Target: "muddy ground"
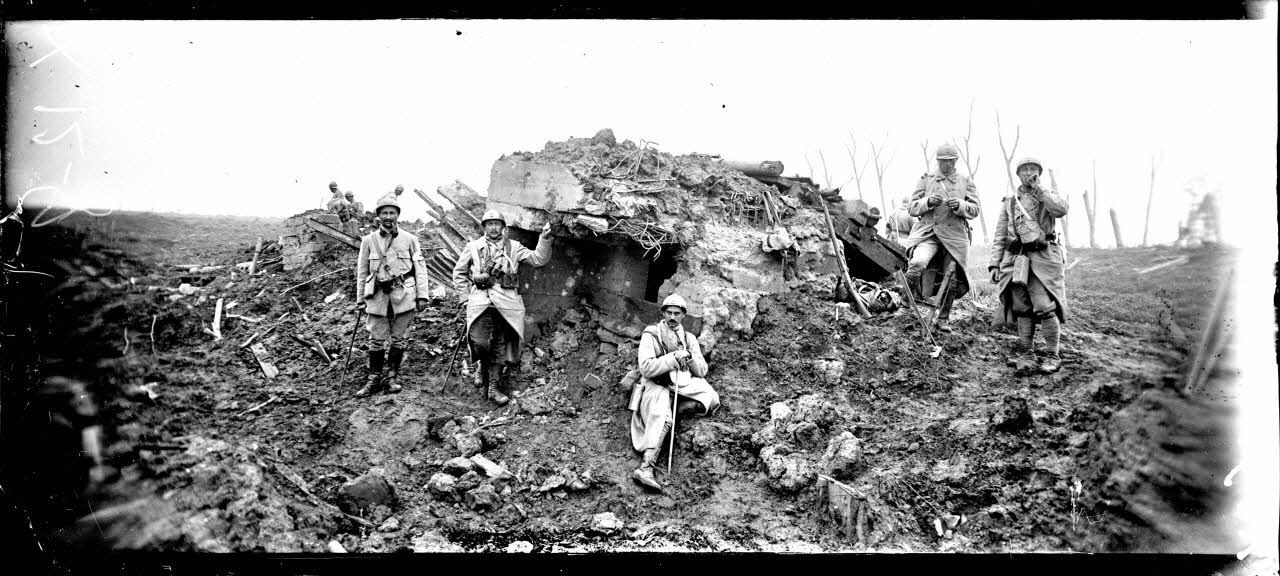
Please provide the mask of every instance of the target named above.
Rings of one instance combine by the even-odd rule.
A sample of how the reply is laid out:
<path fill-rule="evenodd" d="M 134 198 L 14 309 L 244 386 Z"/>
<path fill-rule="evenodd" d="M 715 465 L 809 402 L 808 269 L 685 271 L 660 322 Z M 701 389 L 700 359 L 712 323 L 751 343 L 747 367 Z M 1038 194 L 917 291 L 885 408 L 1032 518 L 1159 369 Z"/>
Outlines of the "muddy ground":
<path fill-rule="evenodd" d="M 196 274 L 170 264 L 230 265 L 250 259 L 255 237 L 280 234 L 275 220 L 118 213 L 28 231 L 27 265 L 56 274 L 38 336 L 33 380 L 81 383 L 94 408 L 83 417 L 102 426 L 103 461 L 79 487 L 50 484 L 56 465 L 25 452 L 8 460 L 24 473 L 23 494 L 44 550 L 57 554 L 106 548 L 181 551 L 325 552 L 335 543 L 348 552 L 433 551 L 1139 551 L 1231 553 L 1242 548 L 1223 477 L 1234 465 L 1237 384 L 1229 346 L 1204 392 L 1188 397 L 1177 392 L 1217 282 L 1235 256 L 1222 248 L 1071 250 L 1082 261 L 1068 273 L 1069 316 L 1063 340 L 1064 369 L 1051 376 L 1015 373 L 1003 360 L 1014 335 L 988 327 L 994 304 L 988 285 L 959 303 L 940 359 L 930 359 L 914 318 L 905 311 L 862 320 L 832 305 L 830 291 L 813 288 L 761 299 L 751 340 L 723 340 L 707 358 L 724 407 L 713 417 L 679 422 L 673 470 L 660 476 L 667 492 L 648 494 L 628 477 L 639 461 L 629 448 L 626 371 L 635 364 L 634 342 L 600 329 L 597 311 L 585 305 L 549 313 L 527 345 L 517 399 L 502 409 L 488 403 L 449 360 L 461 334 L 461 309 L 452 298 L 438 301 L 416 321 L 398 395 L 352 398 L 362 375 L 364 334 L 344 382 L 342 364 L 354 320 L 350 273 L 339 272 L 281 294 L 286 288 L 354 263 L 355 250 L 337 246 L 308 269 L 249 277 L 228 268 Z M 818 473 L 833 473 L 866 503 L 858 534 L 847 533 L 818 511 L 815 486 Z M 464 473 L 452 459 L 476 451 L 509 471 L 494 478 Z M 373 472 L 390 486 L 371 501 L 344 497 L 342 487 Z M 243 342 L 256 332 L 280 374 L 268 380 Z M 28 415 L 25 438 L 58 450 L 38 419 Z M 944 538 L 935 533 L 934 518 L 963 514 L 966 521 Z M 205 332 L 219 297 L 225 305 L 220 341 Z M 290 333 L 320 340 L 333 363 L 290 338 Z M 1140 276 L 1134 270 L 1185 255 L 1190 261 Z M 785 403 L 791 416 L 772 420 L 774 403 Z M 188 296 L 174 290 L 183 282 L 201 288 Z M 827 452 L 846 445 L 838 467 Z M 986 257 L 974 255 L 976 278 Z"/>

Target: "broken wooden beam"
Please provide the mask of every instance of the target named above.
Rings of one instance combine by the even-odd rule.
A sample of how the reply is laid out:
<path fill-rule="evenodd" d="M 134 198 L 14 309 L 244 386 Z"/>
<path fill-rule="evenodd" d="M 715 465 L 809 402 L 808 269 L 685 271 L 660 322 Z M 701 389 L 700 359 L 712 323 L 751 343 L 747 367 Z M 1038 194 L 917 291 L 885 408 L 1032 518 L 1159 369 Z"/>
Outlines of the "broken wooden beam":
<path fill-rule="evenodd" d="M 330 237 L 354 248 L 359 249 L 360 245 L 360 239 L 350 235 L 340 230 L 323 223 L 310 218 L 306 218 L 305 222 L 307 226 L 320 233 Z"/>
<path fill-rule="evenodd" d="M 251 353 L 253 354 L 265 376 L 270 380 L 277 376 L 278 372 L 277 368 L 271 363 L 266 360 L 267 353 L 265 347 L 260 343 L 255 343 L 250 348 Z"/>
<path fill-rule="evenodd" d="M 448 219 L 446 210 L 428 197 L 425 192 L 415 188 L 414 192 L 430 207 L 429 213 L 432 217 L 446 228 L 465 240 L 466 236 Z"/>
<path fill-rule="evenodd" d="M 312 278 L 300 283 L 287 288 L 280 293 L 282 295 L 286 294 L 296 288 L 298 288 L 308 284 L 316 280 L 341 272 L 354 272 L 354 268 L 340 268 Z M 261 292 L 257 295 L 261 297 Z"/>
<path fill-rule="evenodd" d="M 222 339 L 220 327 L 221 325 L 221 318 L 223 306 L 223 299 L 219 298 L 216 303 L 212 326 L 212 333 L 215 337 L 215 341 L 219 341 Z"/>
<path fill-rule="evenodd" d="M 258 236 L 256 243 L 254 254 L 247 273 L 252 276 L 255 273 L 260 254 L 263 246 L 263 238 Z"/>
<path fill-rule="evenodd" d="M 1190 257 L 1185 255 L 1180 257 L 1136 271 L 1137 274 L 1142 275 L 1171 266 L 1180 265 L 1189 262 Z"/>
<path fill-rule="evenodd" d="M 477 228 L 483 229 L 482 221 L 476 216 L 467 210 L 458 200 L 454 199 L 451 195 L 444 191 L 443 187 L 439 187 L 436 191 L 446 200 L 472 221 L 473 221 Z M 459 181 L 458 183 L 469 190 L 471 190 Z"/>

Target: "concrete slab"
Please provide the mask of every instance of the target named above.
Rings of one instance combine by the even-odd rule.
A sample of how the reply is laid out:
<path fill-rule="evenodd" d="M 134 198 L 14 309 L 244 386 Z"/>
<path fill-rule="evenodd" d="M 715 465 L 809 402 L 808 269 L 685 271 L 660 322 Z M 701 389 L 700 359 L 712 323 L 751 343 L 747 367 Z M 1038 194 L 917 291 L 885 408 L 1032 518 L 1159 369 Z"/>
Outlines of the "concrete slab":
<path fill-rule="evenodd" d="M 587 199 L 580 182 L 567 168 L 560 164 L 509 159 L 500 159 L 493 164 L 487 198 L 491 204 L 495 201 L 522 207 L 556 211 L 581 210 Z"/>

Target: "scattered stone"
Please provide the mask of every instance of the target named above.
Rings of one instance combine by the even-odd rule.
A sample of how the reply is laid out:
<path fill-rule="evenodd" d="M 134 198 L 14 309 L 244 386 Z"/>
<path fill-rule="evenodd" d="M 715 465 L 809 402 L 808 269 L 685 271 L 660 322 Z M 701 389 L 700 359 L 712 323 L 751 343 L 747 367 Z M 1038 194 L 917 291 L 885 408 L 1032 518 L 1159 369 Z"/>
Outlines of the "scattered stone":
<path fill-rule="evenodd" d="M 327 548 L 330 553 L 343 554 L 347 552 L 345 548 L 337 540 L 328 541 Z"/>
<path fill-rule="evenodd" d="M 519 411 L 535 416 L 548 414 L 553 411 L 554 407 L 547 394 L 534 394 L 519 399 Z"/>
<path fill-rule="evenodd" d="M 541 359 L 545 357 L 547 353 L 539 347 L 534 347 L 534 353 L 536 358 Z"/>
<path fill-rule="evenodd" d="M 770 480 L 770 486 L 785 493 L 794 493 L 812 484 L 816 479 L 816 475 L 810 463 L 798 455 L 789 454 L 784 445 L 772 445 L 761 450 L 760 459 L 766 465 L 767 475 Z"/>
<path fill-rule="evenodd" d="M 464 552 L 465 550 L 459 545 L 453 543 L 444 536 L 438 532 L 433 530 L 428 530 L 412 540 L 411 545 L 413 552 L 418 553 L 441 552 Z"/>
<path fill-rule="evenodd" d="M 611 512 L 596 513 L 592 518 L 591 527 L 593 531 L 604 534 L 611 534 L 622 529 L 625 525 Z"/>
<path fill-rule="evenodd" d="M 1005 398 L 1001 406 L 991 417 L 990 423 L 993 430 L 1009 433 L 1015 433 L 1027 429 L 1032 425 L 1033 421 L 1026 398 L 1020 395 L 1010 395 Z"/>
<path fill-rule="evenodd" d="M 796 406 L 791 420 L 811 422 L 822 427 L 828 427 L 839 419 L 835 406 L 820 394 L 811 394 L 800 397 L 796 402 Z"/>
<path fill-rule="evenodd" d="M 443 468 L 446 473 L 456 477 L 461 476 L 470 472 L 476 467 L 474 461 L 466 457 L 455 457 L 445 462 Z"/>
<path fill-rule="evenodd" d="M 576 333 L 564 331 L 559 331 L 555 333 L 550 346 L 553 356 L 557 359 L 561 359 L 578 348 L 578 341 Z"/>
<path fill-rule="evenodd" d="M 388 505 L 394 500 L 394 493 L 392 487 L 378 471 L 371 471 L 353 481 L 345 484 L 340 488 L 339 505 L 344 511 L 353 514 L 358 514 L 364 510 L 368 510 L 379 504 Z"/>
<path fill-rule="evenodd" d="M 694 428 L 690 445 L 694 452 L 699 453 L 705 452 L 713 448 L 718 442 L 717 428 L 704 423 Z"/>
<path fill-rule="evenodd" d="M 823 376 L 824 380 L 827 384 L 838 384 L 847 366 L 844 361 L 836 359 L 822 359 L 816 361 L 816 367 Z"/>
<path fill-rule="evenodd" d="M 598 352 L 603 355 L 610 356 L 616 354 L 618 348 L 617 345 L 609 342 L 601 342 L 598 347 Z"/>
<path fill-rule="evenodd" d="M 792 409 L 783 402 L 776 402 L 770 406 L 770 412 L 771 420 L 783 420 L 789 418 L 793 413 Z"/>
<path fill-rule="evenodd" d="M 917 451 L 920 447 L 920 443 L 918 442 L 912 442 L 907 448 L 908 452 L 913 452 Z"/>
<path fill-rule="evenodd" d="M 529 553 L 533 551 L 534 547 L 532 543 L 525 541 L 515 541 L 508 545 L 506 549 L 506 553 Z"/>
<path fill-rule="evenodd" d="M 599 321 L 600 326 L 606 330 L 630 340 L 635 340 L 641 337 L 644 327 L 624 320 L 612 317 L 601 317 Z"/>
<path fill-rule="evenodd" d="M 489 483 L 485 483 L 467 492 L 465 496 L 465 502 L 468 507 L 474 510 L 481 511 L 486 511 L 495 509 L 500 502 L 500 498 L 496 492 L 493 485 Z"/>
<path fill-rule="evenodd" d="M 845 481 L 854 479 L 861 469 L 861 453 L 859 440 L 846 430 L 841 435 L 831 439 L 819 466 L 826 474 L 837 480 Z"/>
<path fill-rule="evenodd" d="M 599 131 L 591 138 L 591 142 L 596 145 L 604 145 L 609 147 L 613 147 L 617 145 L 616 137 L 611 129 L 606 128 Z"/>
<path fill-rule="evenodd" d="M 444 434 L 443 430 L 446 425 L 453 422 L 453 418 L 450 414 L 441 416 L 429 418 L 427 422 L 428 432 L 429 437 L 439 441 L 452 435 L 450 434 Z"/>
<path fill-rule="evenodd" d="M 936 482 L 948 482 L 954 484 L 960 484 L 967 476 L 968 469 L 967 464 L 967 459 L 963 454 L 959 454 L 949 459 L 937 461 L 929 474 L 930 479 Z"/>
<path fill-rule="evenodd" d="M 400 523 L 397 517 L 391 517 L 381 524 L 377 529 L 381 532 L 392 532 L 397 531 L 400 527 Z"/>
<path fill-rule="evenodd" d="M 575 326 L 581 323 L 587 319 L 587 315 L 580 310 L 575 308 L 576 309 L 571 309 L 566 313 L 562 319 L 563 322 L 570 326 Z"/>
<path fill-rule="evenodd" d="M 458 478 L 454 488 L 456 492 L 467 492 L 479 486 L 484 480 L 479 474 L 473 471 L 470 471 Z"/>
<path fill-rule="evenodd" d="M 457 478 L 447 473 L 440 472 L 433 475 L 429 480 L 427 484 L 427 488 L 432 494 L 439 495 L 453 495 L 456 486 Z"/>
<path fill-rule="evenodd" d="M 554 475 L 546 478 L 537 491 L 544 493 L 564 486 L 566 479 L 560 475 Z"/>
<path fill-rule="evenodd" d="M 400 461 L 407 467 L 412 469 L 422 464 L 422 460 L 412 455 L 406 455 Z"/>
<path fill-rule="evenodd" d="M 454 442 L 457 448 L 461 453 L 462 458 L 468 458 L 483 451 L 483 443 L 481 439 L 473 434 L 460 432 L 453 435 Z"/>

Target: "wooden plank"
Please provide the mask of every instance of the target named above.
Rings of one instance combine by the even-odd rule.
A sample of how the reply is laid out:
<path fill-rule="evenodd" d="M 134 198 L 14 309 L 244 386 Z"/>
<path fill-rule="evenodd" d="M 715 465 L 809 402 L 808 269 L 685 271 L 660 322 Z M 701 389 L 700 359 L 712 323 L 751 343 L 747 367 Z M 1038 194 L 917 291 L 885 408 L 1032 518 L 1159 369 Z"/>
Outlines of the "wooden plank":
<path fill-rule="evenodd" d="M 342 231 L 312 219 L 308 218 L 305 221 L 306 225 L 316 231 L 348 245 L 358 250 L 360 246 L 360 240 Z"/>
<path fill-rule="evenodd" d="M 260 343 L 254 343 L 250 349 L 265 376 L 269 379 L 275 378 L 278 374 L 277 368 L 271 363 L 266 360 L 267 352 L 264 346 Z"/>
<path fill-rule="evenodd" d="M 430 207 L 429 213 L 436 221 L 459 237 L 465 240 L 466 236 L 447 218 L 447 212 L 440 206 L 431 200 L 423 191 L 416 189 L 413 191 Z"/>
<path fill-rule="evenodd" d="M 749 176 L 755 177 L 759 176 L 772 177 L 777 177 L 781 175 L 784 169 L 782 161 L 745 161 L 723 160 L 724 164 Z"/>
<path fill-rule="evenodd" d="M 482 230 L 483 226 L 481 220 L 476 216 L 469 212 L 459 201 L 455 199 L 441 187 L 437 191 L 438 193 L 472 221 L 473 221 L 477 228 Z"/>
<path fill-rule="evenodd" d="M 254 254 L 248 269 L 249 276 L 251 276 L 255 273 L 261 250 L 263 246 L 263 238 L 258 236 L 256 243 Z"/>
<path fill-rule="evenodd" d="M 448 248 L 450 255 L 456 259 L 462 252 L 462 249 L 451 241 L 448 238 L 443 232 L 437 229 L 435 232 L 438 237 L 444 242 L 444 245 Z"/>

